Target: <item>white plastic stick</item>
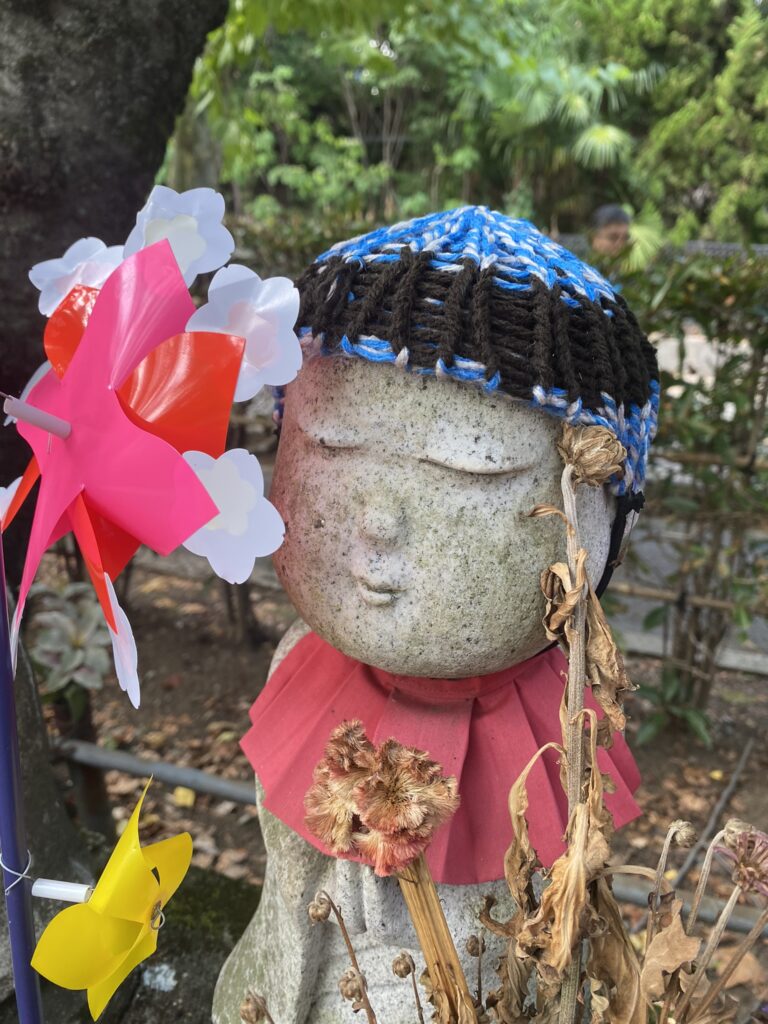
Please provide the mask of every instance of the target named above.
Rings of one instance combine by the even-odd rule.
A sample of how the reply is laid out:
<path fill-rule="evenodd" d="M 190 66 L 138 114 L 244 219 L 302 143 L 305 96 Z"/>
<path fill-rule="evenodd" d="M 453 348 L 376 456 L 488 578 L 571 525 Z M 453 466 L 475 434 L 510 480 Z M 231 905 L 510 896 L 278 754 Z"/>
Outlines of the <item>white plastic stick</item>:
<path fill-rule="evenodd" d="M 71 432 L 71 424 L 60 418 L 37 408 L 29 403 L 11 396 L 5 398 L 3 409 L 7 415 L 30 424 L 63 439 L 68 438 Z"/>
<path fill-rule="evenodd" d="M 86 903 L 94 891 L 90 885 L 43 878 L 38 878 L 32 884 L 32 896 L 72 903 Z"/>

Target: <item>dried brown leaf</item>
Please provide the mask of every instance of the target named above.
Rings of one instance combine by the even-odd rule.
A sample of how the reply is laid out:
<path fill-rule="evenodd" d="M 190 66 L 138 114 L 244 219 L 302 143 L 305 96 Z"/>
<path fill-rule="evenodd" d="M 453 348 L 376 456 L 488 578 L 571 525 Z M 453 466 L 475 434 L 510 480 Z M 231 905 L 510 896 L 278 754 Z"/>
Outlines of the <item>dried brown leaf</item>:
<path fill-rule="evenodd" d="M 570 649 L 573 640 L 572 621 L 575 610 L 583 596 L 586 582 L 586 551 L 582 547 L 577 554 L 576 579 L 573 579 L 568 565 L 561 562 L 555 563 L 541 574 L 541 587 L 547 603 L 543 622 L 548 638 L 563 643 Z"/>
<path fill-rule="evenodd" d="M 540 504 L 531 509 L 527 515 L 531 518 L 543 518 L 554 515 L 560 517 L 567 527 L 570 527 L 568 520 L 562 509 L 550 504 Z"/>
<path fill-rule="evenodd" d="M 518 955 L 535 957 L 542 976 L 555 980 L 553 974 L 559 977 L 571 961 L 574 947 L 581 937 L 582 915 L 587 903 L 587 875 L 585 854 L 588 840 L 589 820 L 587 804 L 578 804 L 575 810 L 568 831 L 568 846 L 566 852 L 554 862 L 549 874 L 550 883 L 544 891 L 538 910 L 525 921 L 518 935 L 517 947 Z"/>
<path fill-rule="evenodd" d="M 549 872 L 549 884 L 543 893 L 538 909 L 527 917 L 518 934 L 517 953 L 523 957 L 530 956 L 536 959 L 540 980 L 546 988 L 554 988 L 571 960 L 574 948 L 594 921 L 594 912 L 590 905 L 589 885 L 601 874 L 610 854 L 609 838 L 613 830 L 612 819 L 603 802 L 603 783 L 596 756 L 596 713 L 585 709 L 581 714 L 590 720 L 586 761 L 589 771 L 589 783 L 586 801 L 577 805 L 570 820 L 567 833 L 567 850 L 554 863 Z"/>
<path fill-rule="evenodd" d="M 701 946 L 701 940 L 686 935 L 681 918 L 682 901 L 675 899 L 672 905 L 670 922 L 654 936 L 645 954 L 640 980 L 642 996 L 650 1002 L 663 997 L 670 975 L 695 959 Z"/>
<path fill-rule="evenodd" d="M 529 980 L 532 968 L 519 960 L 514 954 L 514 942 L 512 942 L 506 956 L 501 958 L 497 970 L 501 980 L 501 986 L 489 995 L 487 1004 L 491 1011 L 494 1019 L 502 1024 L 528 1024 L 530 1019 L 523 1011 L 523 1005 L 527 996 Z M 537 1021 L 541 1020 L 537 1014 Z"/>
<path fill-rule="evenodd" d="M 636 689 L 627 674 L 623 658 L 615 642 L 601 605 L 590 584 L 588 593 L 586 631 L 586 665 L 588 681 L 597 700 L 614 730 L 621 731 L 627 726 L 622 704 L 624 693 Z"/>
<path fill-rule="evenodd" d="M 587 552 L 581 548 L 577 555 L 576 580 L 565 563 L 555 563 L 541 574 L 541 588 L 545 597 L 546 607 L 543 622 L 548 638 L 561 643 L 568 654 L 573 642 L 573 614 L 587 587 L 586 605 L 585 654 L 587 680 L 608 721 L 608 726 L 600 726 L 600 746 L 610 746 L 611 740 L 610 731 L 623 730 L 627 724 L 623 709 L 623 693 L 635 689 L 627 674 L 622 655 L 616 645 L 601 605 L 588 579 L 586 571 Z"/>
<path fill-rule="evenodd" d="M 508 802 L 513 832 L 513 839 L 505 855 L 504 866 L 505 877 L 517 909 L 513 921 L 521 921 L 531 910 L 529 888 L 532 874 L 540 864 L 536 853 L 531 846 L 526 818 L 529 803 L 527 789 L 527 780 L 531 770 L 546 750 L 555 748 L 564 758 L 564 750 L 560 745 L 551 742 L 542 747 L 530 760 L 510 790 Z"/>
<path fill-rule="evenodd" d="M 591 980 L 599 980 L 603 985 L 608 1001 L 609 1012 L 604 1019 L 611 1024 L 645 1024 L 647 1014 L 646 1005 L 640 994 L 640 965 L 607 878 L 599 878 L 595 884 L 593 904 L 596 916 L 602 926 L 598 933 L 592 934 L 587 969 Z"/>

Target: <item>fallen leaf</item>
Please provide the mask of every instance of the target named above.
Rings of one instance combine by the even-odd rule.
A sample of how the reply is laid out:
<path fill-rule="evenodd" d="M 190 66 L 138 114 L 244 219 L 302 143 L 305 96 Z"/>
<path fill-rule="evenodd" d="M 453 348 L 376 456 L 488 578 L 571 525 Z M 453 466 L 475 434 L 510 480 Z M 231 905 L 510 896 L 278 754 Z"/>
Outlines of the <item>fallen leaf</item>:
<path fill-rule="evenodd" d="M 176 786 L 173 792 L 173 802 L 179 807 L 190 808 L 194 806 L 196 799 L 196 795 L 195 791 L 187 787 L 181 786 Z"/>

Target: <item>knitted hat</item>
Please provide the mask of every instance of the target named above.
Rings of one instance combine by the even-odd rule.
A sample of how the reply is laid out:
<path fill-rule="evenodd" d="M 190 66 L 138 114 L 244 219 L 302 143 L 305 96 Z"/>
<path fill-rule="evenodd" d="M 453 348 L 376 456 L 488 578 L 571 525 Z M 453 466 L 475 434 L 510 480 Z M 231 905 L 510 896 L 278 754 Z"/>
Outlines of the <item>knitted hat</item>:
<path fill-rule="evenodd" d="M 628 451 L 625 473 L 611 484 L 618 496 L 642 489 L 648 448 L 656 430 L 659 389 L 655 352 L 623 299 L 604 277 L 526 221 L 511 219 L 484 207 L 467 207 L 403 222 L 332 246 L 305 271 L 298 284 L 302 299 L 298 322 L 300 334 L 311 333 L 322 340 L 322 351 L 390 363 L 421 374 L 446 376 L 524 401 L 575 424 L 605 426 L 613 432 Z"/>

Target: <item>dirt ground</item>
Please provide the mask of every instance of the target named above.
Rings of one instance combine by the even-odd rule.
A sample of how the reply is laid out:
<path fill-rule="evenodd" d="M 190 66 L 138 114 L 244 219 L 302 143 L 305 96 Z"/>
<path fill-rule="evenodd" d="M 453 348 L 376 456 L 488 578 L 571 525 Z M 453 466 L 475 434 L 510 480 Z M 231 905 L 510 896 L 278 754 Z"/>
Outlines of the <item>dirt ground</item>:
<path fill-rule="evenodd" d="M 276 641 L 294 616 L 286 597 L 278 591 L 253 589 L 251 610 L 268 640 L 256 645 L 240 639 L 241 629 L 232 621 L 224 586 L 214 581 L 181 579 L 136 568 L 131 581 L 127 607 L 138 643 L 142 683 L 142 707 L 137 713 L 113 682 L 94 697 L 94 716 L 101 744 L 142 756 L 194 767 L 234 780 L 249 782 L 253 776 L 237 742 L 249 726 L 248 711 L 263 685 Z M 668 822 L 677 818 L 689 819 L 700 830 L 729 780 L 749 736 L 756 740 L 752 754 L 721 819 L 736 816 L 768 828 L 768 748 L 768 679 L 728 672 L 718 675 L 711 709 L 713 745 L 709 749 L 688 735 L 663 735 L 642 748 L 632 741 L 648 709 L 640 698 L 631 700 L 628 735 L 644 779 L 637 798 L 645 814 L 615 837 L 615 859 L 655 867 Z M 209 937 L 202 965 L 171 948 L 168 963 L 194 963 L 194 981 L 173 967 L 176 1014 L 169 1014 L 161 950 L 151 962 L 120 1020 L 135 1024 L 166 1018 L 204 1024 L 218 967 L 256 905 L 265 858 L 254 808 L 154 783 L 146 801 L 143 826 L 146 837 L 156 839 L 188 829 L 195 844 L 194 865 L 202 871 L 191 888 L 200 890 L 202 872 L 215 873 L 229 886 L 237 909 L 223 921 L 214 922 L 215 941 Z M 117 828 L 128 817 L 144 781 L 111 771 L 106 777 Z M 763 949 L 750 965 L 747 1002 L 768 997 Z M 655 681 L 658 662 L 634 658 L 629 661 L 630 676 L 638 683 Z M 712 894 L 723 896 L 731 892 L 727 872 L 719 866 L 714 869 Z M 627 919 L 639 923 L 643 911 L 626 904 Z M 672 869 L 681 864 L 685 851 L 677 851 L 669 861 Z M 695 868 L 684 882 L 684 889 L 692 889 L 698 876 Z M 192 1002 L 181 991 L 189 984 L 194 990 Z"/>

